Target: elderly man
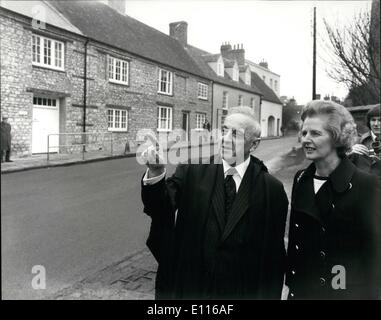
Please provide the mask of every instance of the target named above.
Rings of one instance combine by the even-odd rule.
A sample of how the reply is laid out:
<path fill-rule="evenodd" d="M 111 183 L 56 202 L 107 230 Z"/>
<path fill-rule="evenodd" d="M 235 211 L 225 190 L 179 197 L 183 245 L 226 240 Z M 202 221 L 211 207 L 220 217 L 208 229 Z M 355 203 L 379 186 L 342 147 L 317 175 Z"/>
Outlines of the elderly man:
<path fill-rule="evenodd" d="M 11 144 L 11 126 L 8 122 L 8 117 L 7 115 L 3 115 L 0 127 L 1 141 L 1 162 L 4 162 L 4 153 L 5 155 L 5 161 L 8 162 L 13 162 L 10 160 Z"/>
<path fill-rule="evenodd" d="M 171 178 L 165 179 L 166 171 L 165 165 L 159 161 L 159 153 L 154 149 L 148 150 L 145 154 L 148 168 L 142 179 L 142 198 L 144 205 L 144 212 L 150 216 L 152 220 L 147 244 L 158 263 L 156 283 L 156 299 L 280 299 L 285 268 L 285 256 L 284 235 L 288 201 L 282 183 L 270 175 L 262 162 L 250 154 L 258 147 L 260 139 L 260 127 L 254 117 L 253 111 L 248 107 L 231 108 L 225 121 L 220 154 L 211 158 L 210 164 L 189 164 L 179 165 Z"/>

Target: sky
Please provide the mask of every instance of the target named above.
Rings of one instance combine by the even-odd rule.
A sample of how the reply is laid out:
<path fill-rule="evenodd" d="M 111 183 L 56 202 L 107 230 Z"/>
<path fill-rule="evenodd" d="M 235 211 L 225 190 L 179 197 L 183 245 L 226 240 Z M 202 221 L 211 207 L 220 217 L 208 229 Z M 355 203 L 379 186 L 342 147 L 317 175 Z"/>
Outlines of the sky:
<path fill-rule="evenodd" d="M 126 0 L 126 14 L 164 33 L 169 35 L 169 23 L 179 21 L 186 21 L 188 25 L 188 43 L 192 45 L 212 53 L 219 53 L 221 44 L 229 41 L 231 45 L 243 44 L 245 51 L 246 58 L 258 64 L 262 59 L 268 62 L 270 70 L 280 75 L 280 95 L 294 97 L 299 104 L 306 104 L 312 97 L 313 27 L 313 7 L 316 7 L 317 37 L 317 76 L 316 91 L 323 97 L 327 94 L 336 96 L 342 99 L 348 94 L 346 87 L 330 79 L 326 74 L 327 62 L 327 47 L 328 41 L 323 23 L 323 17 L 333 25 L 341 26 L 349 24 L 356 12 L 370 10 L 371 1 L 264 1 L 247 0 L 243 1 L 223 0 L 210 0 L 206 1 L 196 0 Z"/>

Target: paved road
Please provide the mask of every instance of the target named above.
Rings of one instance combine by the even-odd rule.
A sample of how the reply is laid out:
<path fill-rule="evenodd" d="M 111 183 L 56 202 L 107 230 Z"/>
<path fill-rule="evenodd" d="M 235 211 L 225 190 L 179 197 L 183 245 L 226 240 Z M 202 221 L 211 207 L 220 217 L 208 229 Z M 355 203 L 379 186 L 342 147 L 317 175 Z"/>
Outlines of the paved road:
<path fill-rule="evenodd" d="M 36 170 L 9 174 L 1 177 L 2 268 L 2 295 L 4 299 L 40 299 L 52 294 L 130 254 L 144 248 L 149 225 L 149 218 L 142 214 L 142 205 L 140 199 L 140 180 L 143 169 L 133 158 L 129 158 L 81 165 Z M 295 137 L 263 141 L 255 154 L 266 162 L 279 154 L 289 151 L 296 141 Z M 33 276 L 31 272 L 34 265 L 43 265 L 46 269 L 46 290 L 32 290 L 31 283 Z"/>

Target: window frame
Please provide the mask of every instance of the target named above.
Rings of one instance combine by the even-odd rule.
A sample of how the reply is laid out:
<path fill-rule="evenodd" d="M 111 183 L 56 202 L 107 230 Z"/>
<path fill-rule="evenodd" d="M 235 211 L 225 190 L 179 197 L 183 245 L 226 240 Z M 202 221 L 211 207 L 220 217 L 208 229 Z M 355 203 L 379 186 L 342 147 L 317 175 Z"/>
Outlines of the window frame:
<path fill-rule="evenodd" d="M 253 109 L 251 110 L 255 110 L 255 98 L 252 97 L 250 101 L 250 107 Z"/>
<path fill-rule="evenodd" d="M 115 108 L 107 108 L 107 125 L 108 131 L 113 132 L 128 132 L 128 123 L 129 111 L 125 109 Z M 109 110 L 113 112 L 112 117 L 112 127 L 109 126 L 110 122 L 109 114 Z M 120 112 L 119 113 L 118 121 L 120 126 L 116 128 L 116 112 Z M 121 124 L 122 126 L 123 113 L 125 113 L 125 121 L 126 127 L 122 128 Z"/>
<path fill-rule="evenodd" d="M 109 55 L 107 55 L 107 77 L 109 82 L 119 84 L 125 85 L 129 86 L 130 61 L 122 59 Z M 126 76 L 125 74 L 126 81 L 122 80 L 123 78 L 123 64 L 127 65 L 126 66 Z M 118 61 L 119 63 L 119 80 L 115 78 L 117 78 L 117 71 L 116 73 Z M 112 73 L 112 77 L 110 77 L 110 73 Z M 109 70 L 111 66 L 112 70 Z"/>
<path fill-rule="evenodd" d="M 157 110 L 157 131 L 160 132 L 171 132 L 173 129 L 173 107 L 168 106 L 158 105 Z M 163 109 L 167 110 L 167 118 L 165 119 L 166 125 L 166 127 L 165 128 L 161 128 L 161 119 L 162 121 L 161 114 L 161 110 Z M 170 111 L 169 114 L 169 118 L 168 115 L 168 110 Z"/>
<path fill-rule="evenodd" d="M 198 82 L 198 99 L 204 100 L 208 100 L 208 85 L 204 83 L 200 82 Z M 201 90 L 201 93 L 205 93 L 205 95 L 200 95 L 200 92 Z"/>
<path fill-rule="evenodd" d="M 158 77 L 158 93 L 166 95 L 172 95 L 173 93 L 173 72 L 170 71 L 165 69 L 159 68 Z M 162 78 L 162 73 L 165 72 L 166 72 L 167 76 L 169 75 L 169 80 L 163 81 Z M 161 91 L 161 87 L 162 83 L 165 83 L 167 88 L 166 87 L 166 91 Z M 169 86 L 169 91 L 168 89 Z"/>
<path fill-rule="evenodd" d="M 222 109 L 227 110 L 228 108 L 228 102 L 229 100 L 228 93 L 227 91 L 223 91 L 222 104 Z"/>
<path fill-rule="evenodd" d="M 203 128 L 203 124 L 205 123 L 206 119 L 206 113 L 196 112 L 196 126 L 195 130 L 198 131 L 200 131 L 207 130 Z M 202 120 L 204 121 L 201 121 Z"/>
<path fill-rule="evenodd" d="M 32 61 L 32 65 L 35 66 L 47 68 L 60 71 L 65 71 L 65 42 L 57 40 L 37 34 L 32 34 L 31 43 Z M 46 42 L 50 42 L 50 46 L 46 50 L 45 46 Z M 60 61 L 62 65 L 58 66 L 56 65 L 57 61 Z M 49 59 L 49 63 L 44 63 L 45 59 Z M 60 56 L 58 60 L 57 52 L 60 52 Z M 60 50 L 56 47 L 60 45 L 61 46 Z M 49 50 L 49 56 L 45 54 Z M 39 44 L 37 44 L 37 39 L 39 39 Z M 34 47 L 36 47 L 36 51 L 34 51 Z M 37 56 L 40 61 L 37 61 Z M 34 42 L 36 38 L 36 43 Z"/>
<path fill-rule="evenodd" d="M 59 108 L 59 99 L 57 98 L 51 98 L 35 95 L 37 96 L 33 96 L 33 106 L 36 107 L 52 109 L 55 109 Z M 39 99 L 42 102 L 40 103 L 39 104 Z M 45 100 L 45 105 L 44 103 Z M 49 103 L 50 101 L 50 105 Z"/>

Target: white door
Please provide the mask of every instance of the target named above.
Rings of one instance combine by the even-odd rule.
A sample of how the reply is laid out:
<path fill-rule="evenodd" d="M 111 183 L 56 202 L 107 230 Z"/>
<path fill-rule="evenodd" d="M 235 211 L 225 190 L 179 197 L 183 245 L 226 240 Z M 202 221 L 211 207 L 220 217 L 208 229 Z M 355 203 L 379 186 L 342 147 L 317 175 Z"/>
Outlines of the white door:
<path fill-rule="evenodd" d="M 32 137 L 32 153 L 47 153 L 47 140 L 49 134 L 59 134 L 59 103 L 58 99 L 45 98 L 39 97 L 33 97 L 33 114 Z M 58 152 L 59 136 L 50 136 L 49 141 L 49 152 Z"/>

